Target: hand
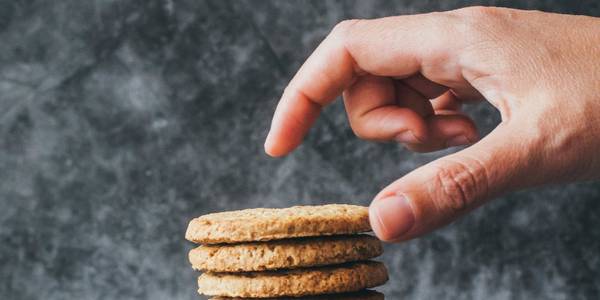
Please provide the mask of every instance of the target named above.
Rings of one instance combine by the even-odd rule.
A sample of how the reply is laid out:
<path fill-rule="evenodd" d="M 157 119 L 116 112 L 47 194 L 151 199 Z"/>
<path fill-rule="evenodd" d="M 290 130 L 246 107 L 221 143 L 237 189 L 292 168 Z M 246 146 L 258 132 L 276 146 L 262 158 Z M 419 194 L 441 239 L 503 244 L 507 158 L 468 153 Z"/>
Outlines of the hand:
<path fill-rule="evenodd" d="M 439 159 L 417 169 L 389 185 L 376 196 L 370 208 L 370 221 L 375 232 L 381 240 L 398 241 L 416 237 L 448 223 L 499 194 L 536 185 L 590 179 L 600 175 L 600 54 L 600 19 L 596 18 L 497 8 L 472 7 L 447 12 L 366 20 L 352 20 L 339 23 L 307 60 L 286 88 L 276 110 L 265 146 L 266 152 L 273 156 L 283 156 L 298 146 L 323 107 L 342 93 L 352 130 L 361 138 L 377 141 L 395 140 L 416 151 L 432 151 L 455 145 L 473 144 L 463 150 Z M 460 111 L 461 104 L 485 98 L 501 112 L 502 122 L 488 135 L 479 141 L 475 123 Z"/>

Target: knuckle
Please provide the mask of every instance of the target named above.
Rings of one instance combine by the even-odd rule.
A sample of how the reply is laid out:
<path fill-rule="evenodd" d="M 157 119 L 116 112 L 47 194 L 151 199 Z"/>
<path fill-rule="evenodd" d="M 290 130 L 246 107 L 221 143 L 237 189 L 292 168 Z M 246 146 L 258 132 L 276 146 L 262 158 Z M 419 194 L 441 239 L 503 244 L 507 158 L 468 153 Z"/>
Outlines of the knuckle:
<path fill-rule="evenodd" d="M 451 27 L 455 26 L 455 19 L 456 19 L 453 15 L 446 12 L 432 12 L 427 14 L 430 16 L 427 25 L 435 29 L 434 32 L 442 32 L 446 31 Z"/>
<path fill-rule="evenodd" d="M 344 33 L 348 32 L 355 23 L 359 21 L 358 19 L 348 19 L 337 23 L 334 27 L 332 31 L 332 32 L 339 33 Z"/>
<path fill-rule="evenodd" d="M 289 82 L 285 87 L 283 91 L 283 94 L 286 95 L 292 95 L 296 93 L 296 89 L 297 88 L 293 87 Z"/>
<path fill-rule="evenodd" d="M 284 88 L 283 93 L 283 95 L 289 96 L 289 97 L 306 96 L 304 92 L 297 86 L 291 83 L 287 83 L 289 84 Z"/>
<path fill-rule="evenodd" d="M 477 39 L 486 37 L 493 31 L 498 29 L 503 13 L 501 9 L 497 8 L 476 6 L 477 7 L 470 7 L 459 10 L 460 23 L 463 31 L 463 34 L 469 37 Z"/>
<path fill-rule="evenodd" d="M 473 19 L 484 21 L 488 21 L 501 15 L 501 9 L 495 7 L 477 6 L 473 6 L 457 10 L 464 16 Z"/>
<path fill-rule="evenodd" d="M 461 212 L 467 210 L 476 206 L 481 199 L 485 198 L 488 192 L 488 175 L 485 167 L 478 159 L 466 159 L 456 160 L 446 159 L 437 164 L 437 171 L 435 181 L 435 189 L 438 193 L 434 198 L 438 207 L 444 210 L 449 210 L 455 212 Z"/>
<path fill-rule="evenodd" d="M 358 19 L 347 19 L 349 20 L 344 20 L 336 24 L 332 30 L 330 34 L 330 36 L 332 36 L 337 39 L 342 39 L 340 40 L 345 41 L 348 36 L 351 36 L 351 32 L 353 27 L 362 20 Z"/>
<path fill-rule="evenodd" d="M 360 123 L 355 121 L 351 121 L 350 124 L 350 126 L 355 135 L 359 138 L 364 140 L 368 140 L 372 138 L 369 133 L 364 126 Z"/>
<path fill-rule="evenodd" d="M 372 141 L 381 141 L 381 136 L 380 138 L 381 132 L 378 130 L 374 128 L 376 128 L 373 124 L 369 122 L 369 120 L 363 117 L 357 116 L 349 116 L 349 123 L 352 130 L 356 137 L 363 140 Z"/>
<path fill-rule="evenodd" d="M 507 20 L 510 16 L 510 12 L 506 12 L 504 9 L 487 7 L 468 7 L 454 12 L 457 24 L 457 32 L 463 39 L 463 49 L 461 49 L 461 56 L 469 62 L 482 62 L 487 65 L 503 71 L 509 66 L 515 63 L 505 63 L 512 60 L 508 43 L 501 43 L 500 41 L 508 41 L 512 38 L 514 29 Z"/>
<path fill-rule="evenodd" d="M 450 13 L 446 12 L 432 12 L 425 14 L 429 17 L 423 19 L 423 26 L 430 29 L 432 31 L 440 34 L 444 34 L 448 33 L 453 30 L 457 26 L 456 21 L 458 18 L 454 15 Z"/>

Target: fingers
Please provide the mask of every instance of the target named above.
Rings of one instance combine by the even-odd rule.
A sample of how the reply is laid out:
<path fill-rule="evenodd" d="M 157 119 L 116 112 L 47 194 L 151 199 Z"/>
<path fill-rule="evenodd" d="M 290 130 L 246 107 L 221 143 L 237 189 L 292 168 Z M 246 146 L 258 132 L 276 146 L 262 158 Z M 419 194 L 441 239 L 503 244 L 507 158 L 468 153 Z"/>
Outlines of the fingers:
<path fill-rule="evenodd" d="M 400 241 L 416 237 L 451 222 L 465 213 L 477 207 L 493 196 L 531 184 L 532 178 L 529 163 L 529 152 L 525 143 L 514 142 L 520 138 L 515 134 L 515 130 L 500 126 L 484 139 L 472 146 L 461 151 L 430 163 L 412 172 L 388 186 L 376 196 L 370 208 L 370 220 L 374 231 L 381 240 L 392 241 Z"/>
<path fill-rule="evenodd" d="M 409 150 L 417 152 L 430 152 L 444 149 L 449 147 L 469 145 L 479 140 L 479 134 L 473 120 L 469 117 L 460 113 L 461 101 L 456 98 L 452 91 L 448 91 L 440 96 L 430 101 L 433 109 L 435 113 L 427 118 L 428 130 L 428 138 L 419 144 L 405 144 Z"/>
<path fill-rule="evenodd" d="M 450 147 L 469 145 L 479 140 L 479 135 L 476 126 L 472 120 L 468 117 L 460 114 L 453 113 L 444 115 L 440 114 L 431 116 L 426 120 L 427 124 L 428 136 L 421 143 L 411 144 L 404 144 L 409 150 L 417 152 L 429 152 L 441 150 Z"/>
<path fill-rule="evenodd" d="M 450 110 L 458 102 L 449 92 L 445 94 L 450 100 L 440 99 L 438 107 L 449 110 L 439 110 L 434 115 L 434 109 L 429 100 L 420 93 L 400 82 L 385 77 L 367 76 L 361 76 L 356 81 L 344 94 L 344 101 L 350 124 L 357 136 L 366 140 L 385 141 L 393 140 L 403 143 L 411 150 L 421 152 L 435 151 L 449 147 L 469 144 L 478 140 L 478 135 L 476 127 L 472 120 L 468 117 Z M 441 96 L 437 99 L 445 97 Z"/>
<path fill-rule="evenodd" d="M 434 114 L 434 109 L 428 98 L 424 97 L 422 92 L 416 90 L 408 85 L 402 81 L 395 81 L 396 103 L 399 106 L 403 107 L 408 108 L 414 111 L 422 117 L 425 118 Z"/>
<path fill-rule="evenodd" d="M 367 73 L 380 76 L 405 78 L 420 72 L 429 79 L 440 84 L 460 82 L 464 81 L 458 67 L 456 51 L 462 47 L 461 39 L 454 39 L 460 32 L 456 17 L 451 14 L 436 13 L 431 14 L 395 17 L 374 20 L 348 21 L 340 23 L 307 60 L 289 84 L 284 93 L 276 110 L 265 145 L 265 150 L 269 155 L 278 156 L 285 155 L 299 145 L 320 111 L 320 107 L 329 103 L 344 90 L 349 87 L 358 75 Z"/>
<path fill-rule="evenodd" d="M 417 108 L 423 107 L 425 103 L 420 95 L 406 87 L 399 91 L 394 80 L 384 77 L 362 76 L 344 93 L 344 101 L 350 124 L 356 135 L 363 139 L 379 141 L 387 141 L 395 139 L 403 142 L 416 143 L 426 139 L 427 131 L 427 125 L 418 111 L 425 113 L 427 108 Z M 401 108 L 399 102 L 410 104 Z M 429 104 L 429 112 L 432 110 Z"/>

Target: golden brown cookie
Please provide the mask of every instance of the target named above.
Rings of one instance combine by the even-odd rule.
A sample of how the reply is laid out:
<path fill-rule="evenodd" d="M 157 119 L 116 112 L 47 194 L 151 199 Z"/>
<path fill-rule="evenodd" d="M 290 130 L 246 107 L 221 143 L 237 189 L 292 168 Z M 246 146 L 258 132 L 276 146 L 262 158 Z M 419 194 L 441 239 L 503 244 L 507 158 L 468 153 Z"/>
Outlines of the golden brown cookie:
<path fill-rule="evenodd" d="M 211 296 L 260 298 L 279 297 L 295 297 L 335 293 L 352 292 L 374 287 L 384 284 L 388 279 L 387 270 L 382 263 L 371 261 L 344 264 L 344 265 L 289 270 L 242 273 L 204 273 L 198 279 L 199 293 Z"/>
<path fill-rule="evenodd" d="M 326 300 L 324 299 L 333 300 L 381 300 L 385 299 L 383 294 L 375 291 L 369 290 L 365 290 L 363 291 L 350 293 L 332 294 L 314 296 L 296 297 L 289 297 L 267 298 L 261 298 L 264 300 Z M 224 297 L 214 297 L 210 300 L 251 300 L 257 298 L 242 298 L 234 297 L 236 298 Z"/>
<path fill-rule="evenodd" d="M 194 269 L 203 271 L 222 272 L 237 272 L 258 271 L 328 265 L 364 260 L 376 257 L 382 254 L 383 248 L 381 242 L 375 237 L 368 235 L 353 235 L 347 236 L 313 237 L 281 240 L 266 242 L 253 242 L 237 244 L 203 245 L 191 250 L 189 254 L 189 259 Z"/>
<path fill-rule="evenodd" d="M 193 219 L 188 226 L 185 238 L 193 242 L 205 244 L 226 243 L 231 243 L 272 240 L 299 237 L 321 236 L 351 234 L 370 231 L 371 230 L 368 217 L 368 207 L 340 204 L 331 204 L 319 206 L 297 206 L 288 208 L 276 209 L 261 208 L 215 213 L 206 215 Z"/>

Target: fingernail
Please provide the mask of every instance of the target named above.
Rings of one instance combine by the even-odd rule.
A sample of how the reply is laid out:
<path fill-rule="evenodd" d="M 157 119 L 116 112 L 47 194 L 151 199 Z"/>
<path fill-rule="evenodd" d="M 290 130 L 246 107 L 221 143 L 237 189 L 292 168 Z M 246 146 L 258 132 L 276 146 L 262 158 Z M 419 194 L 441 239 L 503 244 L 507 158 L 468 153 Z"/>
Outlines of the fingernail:
<path fill-rule="evenodd" d="M 395 138 L 396 141 L 402 143 L 408 143 L 412 144 L 419 143 L 419 141 L 411 130 L 407 130 L 398 134 Z"/>
<path fill-rule="evenodd" d="M 370 220 L 373 230 L 380 239 L 388 241 L 399 238 L 413 227 L 415 220 L 413 212 L 408 200 L 402 196 L 393 196 L 376 200 L 371 204 L 369 214 Z"/>
<path fill-rule="evenodd" d="M 449 139 L 446 143 L 447 147 L 451 147 L 458 146 L 466 145 L 472 143 L 464 135 L 460 135 Z"/>

